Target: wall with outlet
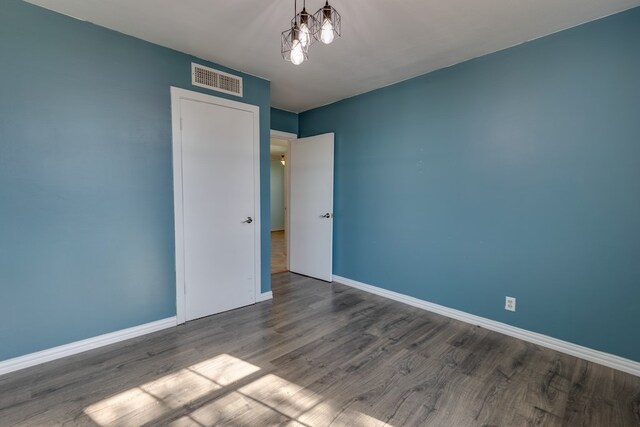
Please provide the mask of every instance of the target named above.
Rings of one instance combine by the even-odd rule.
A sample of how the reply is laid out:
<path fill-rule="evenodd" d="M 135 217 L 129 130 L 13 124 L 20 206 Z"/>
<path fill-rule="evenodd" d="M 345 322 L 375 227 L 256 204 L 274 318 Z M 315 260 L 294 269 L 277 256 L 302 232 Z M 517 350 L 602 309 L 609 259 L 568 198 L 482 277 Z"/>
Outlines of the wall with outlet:
<path fill-rule="evenodd" d="M 639 361 L 638 306 L 640 295 L 640 89 L 640 7 L 528 43 L 300 114 L 301 137 L 335 131 L 335 177 L 334 274 Z M 505 296 L 518 296 L 517 312 L 504 310 Z"/>

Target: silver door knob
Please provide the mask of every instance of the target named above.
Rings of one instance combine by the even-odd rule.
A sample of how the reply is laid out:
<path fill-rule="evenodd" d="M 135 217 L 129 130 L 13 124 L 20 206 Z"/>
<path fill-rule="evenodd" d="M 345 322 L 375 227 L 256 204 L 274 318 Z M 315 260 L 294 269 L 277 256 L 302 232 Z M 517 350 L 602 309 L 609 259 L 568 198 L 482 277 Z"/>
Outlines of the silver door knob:
<path fill-rule="evenodd" d="M 241 222 L 243 223 L 247 223 L 249 224 L 253 222 L 253 221 L 252 217 L 246 217 L 248 218 L 244 221 Z"/>
<path fill-rule="evenodd" d="M 331 218 L 332 216 L 332 214 L 328 213 L 325 214 L 320 216 L 320 218 Z"/>

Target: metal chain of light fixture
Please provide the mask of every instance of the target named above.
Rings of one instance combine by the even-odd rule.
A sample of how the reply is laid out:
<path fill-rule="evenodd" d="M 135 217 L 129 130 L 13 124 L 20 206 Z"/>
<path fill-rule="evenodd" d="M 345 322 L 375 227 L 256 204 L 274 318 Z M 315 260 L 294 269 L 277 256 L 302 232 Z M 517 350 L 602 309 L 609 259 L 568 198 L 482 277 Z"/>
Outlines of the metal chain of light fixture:
<path fill-rule="evenodd" d="M 281 35 L 281 52 L 284 59 L 291 62 L 296 65 L 303 63 L 308 57 L 309 48 L 317 39 L 326 45 L 332 43 L 336 35 L 340 38 L 341 32 L 341 18 L 339 13 L 330 5 L 328 0 L 315 14 L 311 15 L 306 10 L 306 0 L 303 3 L 303 8 L 301 12 L 297 13 L 297 1 L 294 0 L 294 16 L 292 20 L 290 29 L 283 31 Z"/>

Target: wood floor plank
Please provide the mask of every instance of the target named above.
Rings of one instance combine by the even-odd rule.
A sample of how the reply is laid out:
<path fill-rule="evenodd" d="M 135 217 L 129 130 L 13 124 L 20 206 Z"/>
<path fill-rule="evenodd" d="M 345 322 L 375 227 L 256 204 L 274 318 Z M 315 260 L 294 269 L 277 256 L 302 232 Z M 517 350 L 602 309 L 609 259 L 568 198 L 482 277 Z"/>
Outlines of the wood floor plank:
<path fill-rule="evenodd" d="M 183 325 L 0 377 L 0 426 L 139 426 L 281 425 L 314 426 L 640 426 L 640 378 L 477 327 L 431 313 L 336 283 L 330 284 L 287 272 L 272 276 L 273 300 L 187 323 Z"/>

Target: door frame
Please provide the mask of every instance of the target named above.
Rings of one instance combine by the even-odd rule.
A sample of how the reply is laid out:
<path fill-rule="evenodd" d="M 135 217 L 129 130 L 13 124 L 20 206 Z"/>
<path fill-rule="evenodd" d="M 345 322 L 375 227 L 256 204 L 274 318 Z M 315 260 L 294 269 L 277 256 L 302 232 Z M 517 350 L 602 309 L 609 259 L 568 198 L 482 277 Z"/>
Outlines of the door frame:
<path fill-rule="evenodd" d="M 174 206 L 175 241 L 176 283 L 176 312 L 177 324 L 186 323 L 186 317 L 184 236 L 182 153 L 182 126 L 180 101 L 183 99 L 216 105 L 253 113 L 254 165 L 254 248 L 255 252 L 254 275 L 255 281 L 254 303 L 260 300 L 261 289 L 261 221 L 260 186 L 260 146 L 259 107 L 257 106 L 175 87 L 170 87 L 171 95 L 173 174 Z"/>
<path fill-rule="evenodd" d="M 281 131 L 271 129 L 270 133 L 270 137 L 274 137 L 287 141 L 287 152 L 285 168 L 285 189 L 284 193 L 285 201 L 285 233 L 287 253 L 286 262 L 286 266 L 287 270 L 290 270 L 290 235 L 289 228 L 290 218 L 289 214 L 290 210 L 290 181 L 291 155 L 291 146 L 298 138 L 297 134 Z"/>

